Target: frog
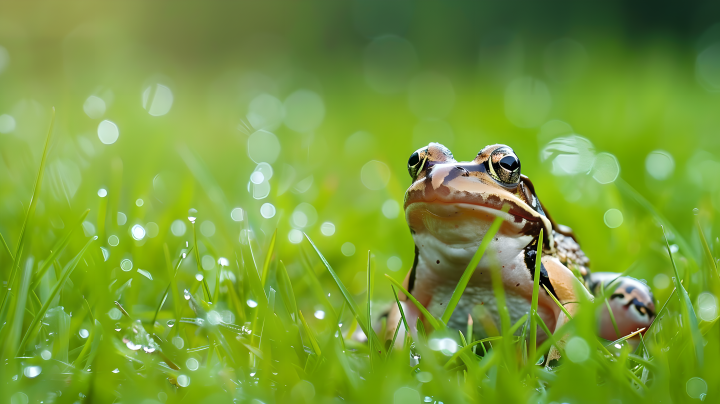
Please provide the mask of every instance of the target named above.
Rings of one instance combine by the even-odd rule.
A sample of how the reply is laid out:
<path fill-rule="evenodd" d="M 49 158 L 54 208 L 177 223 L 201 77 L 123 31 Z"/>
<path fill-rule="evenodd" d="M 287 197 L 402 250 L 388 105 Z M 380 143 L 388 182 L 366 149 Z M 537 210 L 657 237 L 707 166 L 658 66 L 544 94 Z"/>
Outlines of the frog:
<path fill-rule="evenodd" d="M 650 326 L 655 316 L 654 299 L 649 287 L 642 282 L 615 274 L 589 271 L 590 263 L 571 228 L 556 223 L 540 200 L 530 179 L 522 173 L 520 160 L 511 147 L 501 144 L 488 145 L 480 150 L 472 161 L 457 162 L 448 148 L 439 143 L 431 143 L 411 154 L 407 166 L 412 181 L 404 196 L 405 217 L 414 242 L 413 263 L 403 282 L 404 289 L 437 318 L 442 315 L 459 281 L 495 219 L 503 219 L 498 231 L 490 241 L 447 324 L 449 328 L 465 331 L 469 321 L 473 321 L 474 339 L 486 338 L 499 328 L 500 318 L 492 282 L 493 268 L 498 268 L 504 290 L 507 310 L 512 325 L 530 311 L 536 260 L 540 259 L 538 314 L 553 334 L 576 313 L 582 301 L 591 301 L 601 292 L 614 288 L 609 300 L 621 333 L 629 333 Z M 419 318 L 427 328 L 427 322 L 404 293 L 399 293 L 399 300 L 412 334 L 417 332 L 415 325 Z M 396 304 L 387 315 L 386 343 L 392 339 L 402 317 Z M 599 336 L 612 341 L 618 337 L 615 327 L 600 313 Z M 538 345 L 549 337 L 539 329 L 537 341 Z M 396 341 L 401 341 L 405 331 L 401 326 Z M 561 336 L 555 344 L 562 345 L 566 336 Z M 564 306 L 565 311 L 560 308 L 554 299 Z"/>

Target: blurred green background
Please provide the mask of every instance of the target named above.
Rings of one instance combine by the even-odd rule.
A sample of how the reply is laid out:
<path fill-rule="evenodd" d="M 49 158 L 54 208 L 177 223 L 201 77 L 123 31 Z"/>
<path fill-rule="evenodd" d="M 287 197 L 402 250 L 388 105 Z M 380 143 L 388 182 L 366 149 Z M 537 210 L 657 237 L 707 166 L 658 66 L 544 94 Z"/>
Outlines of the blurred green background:
<path fill-rule="evenodd" d="M 97 235 L 107 257 L 108 276 L 119 284 L 134 279 L 123 296 L 133 317 L 151 316 L 168 281 L 162 245 L 167 243 L 173 256 L 193 240 L 187 209 L 198 209 L 198 242 L 202 264 L 212 289 L 221 257 L 234 263 L 238 246 L 248 237 L 264 252 L 277 228 L 277 251 L 292 277 L 301 273 L 302 231 L 309 235 L 360 301 L 364 298 L 367 251 L 374 253 L 378 279 L 386 272 L 401 280 L 413 261 L 413 246 L 402 210 L 403 194 L 410 181 L 405 165 L 411 152 L 433 140 L 447 145 L 458 160 L 471 160 L 484 145 L 504 142 L 516 151 L 539 196 L 555 220 L 573 228 L 595 271 L 623 271 L 635 264 L 633 275 L 647 280 L 662 302 L 671 291 L 670 270 L 658 224 L 631 197 L 633 187 L 692 242 L 692 255 L 700 256 L 700 244 L 692 231 L 696 207 L 709 240 L 717 240 L 715 226 L 720 199 L 720 7 L 715 1 L 681 5 L 668 2 L 452 2 L 266 2 L 233 3 L 151 2 L 94 3 L 86 2 L 0 3 L 0 231 L 13 251 L 31 195 L 53 106 L 58 114 L 36 215 L 31 225 L 32 243 L 23 253 L 39 260 L 85 209 L 92 209 L 82 226 L 86 236 Z M 186 260 L 177 279 L 180 290 L 196 284 L 194 261 Z M 303 310 L 321 310 L 301 281 L 295 290 Z M 89 274 L 75 273 L 74 282 L 88 297 L 94 286 Z M 63 261 L 73 257 L 87 238 L 76 232 Z M 377 301 L 389 302 L 392 295 L 384 280 L 377 285 Z M 4 282 L 11 259 L 0 252 Z M 328 286 L 332 278 L 318 268 L 319 281 Z M 325 328 L 320 314 L 309 321 Z"/>

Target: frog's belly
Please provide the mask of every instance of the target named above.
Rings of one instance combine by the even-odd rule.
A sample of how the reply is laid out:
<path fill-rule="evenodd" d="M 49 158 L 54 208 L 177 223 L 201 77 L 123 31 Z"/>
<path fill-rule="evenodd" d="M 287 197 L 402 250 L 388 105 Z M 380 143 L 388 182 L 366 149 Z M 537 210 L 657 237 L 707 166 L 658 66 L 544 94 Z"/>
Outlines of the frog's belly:
<path fill-rule="evenodd" d="M 476 340 L 488 337 L 488 332 L 482 324 L 487 324 L 487 319 L 490 318 L 498 330 L 502 329 L 495 295 L 490 285 L 469 285 L 466 289 L 452 315 L 448 324 L 450 328 L 462 330 L 464 334 L 467 327 L 468 315 L 472 314 L 474 324 L 472 329 Z M 529 299 L 524 296 L 506 290 L 505 298 L 510 317 L 511 325 L 516 323 L 519 319 L 530 311 L 531 303 Z M 427 308 L 436 318 L 441 316 L 454 290 L 455 285 L 438 285 L 435 289 Z M 541 305 L 537 308 L 539 314 L 550 330 L 554 329 L 556 320 L 552 311 Z M 544 341 L 547 337 L 543 330 L 538 330 L 538 343 Z M 515 334 L 519 336 L 523 327 L 519 327 Z M 484 312 L 487 317 L 483 319 L 478 317 Z M 480 305 L 483 309 L 474 309 Z"/>

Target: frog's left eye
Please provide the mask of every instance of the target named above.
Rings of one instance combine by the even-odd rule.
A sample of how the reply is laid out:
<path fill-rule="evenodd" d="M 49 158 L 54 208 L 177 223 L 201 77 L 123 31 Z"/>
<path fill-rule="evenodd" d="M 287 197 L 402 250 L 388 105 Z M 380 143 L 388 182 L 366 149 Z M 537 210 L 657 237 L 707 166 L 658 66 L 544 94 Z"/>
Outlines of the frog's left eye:
<path fill-rule="evenodd" d="M 493 152 L 490 157 L 488 166 L 490 174 L 497 181 L 507 185 L 513 185 L 517 184 L 520 178 L 521 170 L 520 160 L 509 147 L 501 147 L 494 151 Z"/>
<path fill-rule="evenodd" d="M 422 169 L 424 164 L 427 157 L 427 151 L 420 149 L 422 150 L 415 151 L 410 157 L 408 161 L 408 170 L 410 175 L 414 181 L 417 177 L 419 173 Z"/>

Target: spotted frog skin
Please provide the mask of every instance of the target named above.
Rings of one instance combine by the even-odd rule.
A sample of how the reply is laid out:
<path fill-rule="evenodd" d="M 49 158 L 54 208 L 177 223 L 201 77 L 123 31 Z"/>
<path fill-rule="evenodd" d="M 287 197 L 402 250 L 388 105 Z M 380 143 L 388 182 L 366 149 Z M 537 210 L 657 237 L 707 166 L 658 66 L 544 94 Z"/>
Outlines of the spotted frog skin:
<path fill-rule="evenodd" d="M 621 336 L 650 325 L 654 317 L 654 300 L 648 287 L 639 281 L 625 277 L 615 280 L 614 274 L 589 272 L 589 262 L 569 228 L 555 223 L 541 203 L 530 180 L 521 173 L 520 161 L 511 148 L 504 145 L 491 145 L 483 148 L 471 162 L 457 162 L 446 147 L 437 143 L 431 143 L 412 154 L 408 162 L 408 169 L 413 182 L 405 194 L 405 214 L 415 245 L 414 262 L 404 281 L 405 288 L 436 317 L 441 316 L 459 280 L 495 218 L 500 216 L 504 221 L 472 276 L 448 324 L 451 328 L 466 330 L 469 315 L 474 321 L 475 338 L 485 338 L 500 324 L 496 301 L 491 284 L 491 265 L 499 265 L 506 296 L 506 302 L 513 324 L 530 310 L 537 245 L 542 242 L 539 304 L 537 311 L 552 333 L 569 319 L 552 299 L 543 286 L 561 302 L 572 316 L 577 310 L 581 300 L 593 300 L 593 295 L 614 280 L 610 302 Z M 618 337 L 606 310 L 600 314 L 599 335 L 612 341 Z M 419 316 L 417 307 L 406 303 L 407 295 L 400 298 L 411 329 Z M 400 318 L 399 310 L 395 308 L 389 313 L 386 339 L 391 339 Z M 539 332 L 538 344 L 548 337 Z M 543 239 L 539 240 L 541 228 L 545 231 Z M 510 207 L 507 213 L 502 211 L 503 206 Z"/>

